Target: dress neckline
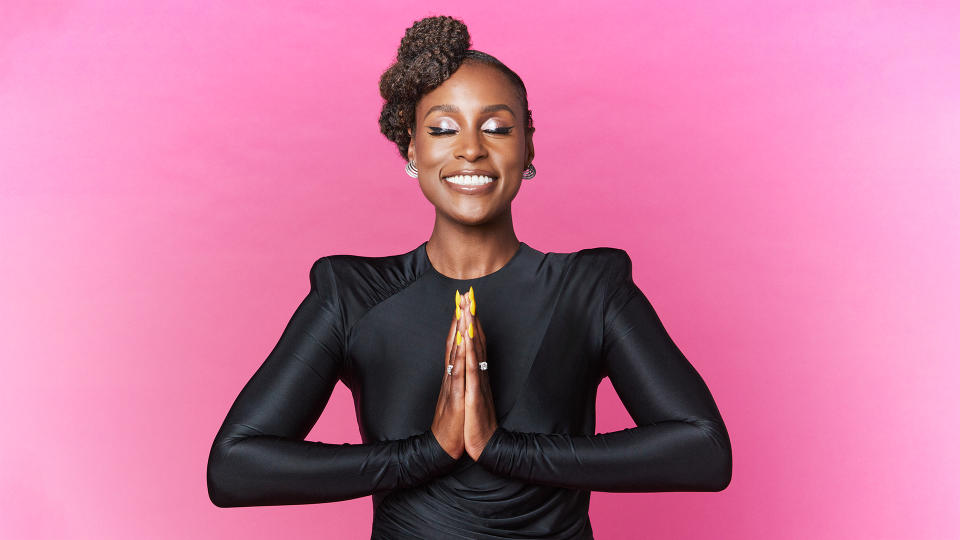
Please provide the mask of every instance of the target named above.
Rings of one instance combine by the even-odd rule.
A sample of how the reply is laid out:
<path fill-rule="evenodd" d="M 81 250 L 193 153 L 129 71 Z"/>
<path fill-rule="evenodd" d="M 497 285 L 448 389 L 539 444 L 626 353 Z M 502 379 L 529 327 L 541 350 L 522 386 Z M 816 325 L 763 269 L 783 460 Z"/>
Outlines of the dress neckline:
<path fill-rule="evenodd" d="M 509 273 L 511 269 L 518 266 L 518 262 L 528 253 L 530 249 L 526 243 L 521 241 L 516 251 L 510 259 L 502 266 L 498 269 L 485 275 L 467 279 L 461 279 L 453 278 L 441 273 L 434 267 L 427 254 L 426 249 L 427 240 L 425 241 L 417 248 L 424 261 L 428 272 L 433 275 L 441 281 L 452 284 L 464 284 L 484 282 Z"/>

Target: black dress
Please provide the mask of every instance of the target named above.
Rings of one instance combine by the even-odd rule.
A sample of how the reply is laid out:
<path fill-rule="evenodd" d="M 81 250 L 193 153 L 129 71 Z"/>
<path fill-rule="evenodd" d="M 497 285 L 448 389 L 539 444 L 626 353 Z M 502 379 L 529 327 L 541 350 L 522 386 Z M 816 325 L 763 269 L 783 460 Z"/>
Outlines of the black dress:
<path fill-rule="evenodd" d="M 729 484 L 732 467 L 731 446 L 726 428 L 708 387 L 668 335 L 650 303 L 632 280 L 630 256 L 620 248 L 598 247 L 570 253 L 543 253 L 523 243 L 505 266 L 488 275 L 466 281 L 439 274 L 427 258 L 425 242 L 410 252 L 386 257 L 335 255 L 319 258 L 310 269 L 310 291 L 295 312 L 274 349 L 239 394 L 212 444 L 207 471 L 209 497 L 219 507 L 320 503 L 373 495 L 372 538 L 534 538 L 585 539 L 593 537 L 588 511 L 591 492 L 720 491 Z M 463 293 L 473 286 L 477 313 L 487 336 L 487 357 L 499 426 L 478 460 L 450 458 L 430 431 L 445 367 L 445 341 L 454 309 L 455 289 Z M 352 391 L 363 444 L 337 444 L 304 440 L 321 414 L 338 379 Z M 599 382 L 607 376 L 638 427 L 595 435 L 595 398 Z"/>

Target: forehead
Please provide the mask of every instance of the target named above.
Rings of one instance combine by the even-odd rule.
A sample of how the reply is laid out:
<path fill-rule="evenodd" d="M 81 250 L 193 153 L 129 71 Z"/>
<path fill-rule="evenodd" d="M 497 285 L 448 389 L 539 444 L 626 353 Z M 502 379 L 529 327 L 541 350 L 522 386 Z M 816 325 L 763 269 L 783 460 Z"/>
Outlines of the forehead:
<path fill-rule="evenodd" d="M 463 63 L 446 81 L 430 92 L 422 96 L 417 105 L 418 118 L 433 105 L 442 104 L 455 105 L 466 114 L 477 111 L 485 105 L 501 103 L 506 103 L 519 110 L 520 104 L 516 89 L 509 79 L 499 69 L 485 64 L 467 61 Z"/>

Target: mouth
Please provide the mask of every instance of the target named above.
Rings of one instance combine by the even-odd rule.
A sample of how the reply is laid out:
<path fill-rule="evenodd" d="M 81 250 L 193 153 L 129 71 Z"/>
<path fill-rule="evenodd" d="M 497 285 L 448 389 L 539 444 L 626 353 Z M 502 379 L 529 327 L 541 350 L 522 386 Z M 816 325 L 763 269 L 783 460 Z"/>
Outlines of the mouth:
<path fill-rule="evenodd" d="M 453 175 L 443 177 L 446 182 L 462 186 L 479 186 L 491 183 L 497 179 L 497 177 L 489 174 L 457 174 Z"/>
<path fill-rule="evenodd" d="M 466 171 L 460 171 L 443 177 L 444 184 L 457 192 L 471 195 L 487 193 L 492 190 L 498 177 L 491 172 L 487 171 L 479 171 L 470 170 Z"/>

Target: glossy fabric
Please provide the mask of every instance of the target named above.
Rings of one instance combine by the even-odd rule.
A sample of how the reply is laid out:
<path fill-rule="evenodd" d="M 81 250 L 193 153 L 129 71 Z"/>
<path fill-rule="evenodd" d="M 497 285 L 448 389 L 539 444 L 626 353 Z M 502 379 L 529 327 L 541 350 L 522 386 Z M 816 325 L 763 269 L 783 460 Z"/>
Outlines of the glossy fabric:
<path fill-rule="evenodd" d="M 210 453 L 207 478 L 210 498 L 218 506 L 307 504 L 373 495 L 372 538 L 535 538 L 584 539 L 593 537 L 588 511 L 590 492 L 718 491 L 729 483 L 732 466 L 729 436 L 708 387 L 668 335 L 650 303 L 633 282 L 629 255 L 621 249 L 601 247 L 570 253 L 543 253 L 523 243 L 505 267 L 471 281 L 452 279 L 437 272 L 428 260 L 425 242 L 410 252 L 386 257 L 335 255 L 319 258 L 310 269 L 310 289 L 268 357 L 240 393 L 217 434 Z M 444 372 L 445 340 L 454 308 L 455 289 L 465 292 L 472 284 L 488 343 L 488 362 L 499 427 L 476 463 L 466 454 L 456 461 L 443 450 L 430 430 Z M 352 391 L 363 444 L 305 441 L 339 379 Z M 595 396 L 602 377 L 608 377 L 638 427 L 595 434 Z"/>

